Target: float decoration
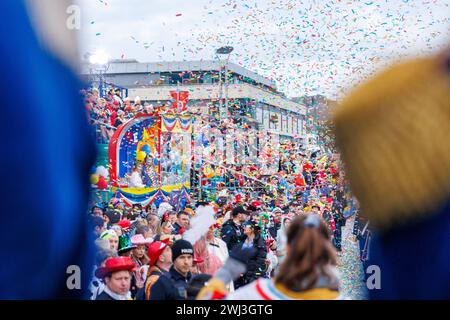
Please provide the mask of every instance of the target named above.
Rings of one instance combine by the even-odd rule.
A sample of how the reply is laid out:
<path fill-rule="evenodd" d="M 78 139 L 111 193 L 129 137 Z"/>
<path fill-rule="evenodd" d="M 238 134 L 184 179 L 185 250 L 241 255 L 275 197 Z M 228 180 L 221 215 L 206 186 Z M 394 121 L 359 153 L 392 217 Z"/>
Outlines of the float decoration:
<path fill-rule="evenodd" d="M 129 206 L 135 203 L 146 205 L 153 203 L 158 204 L 165 201 L 176 204 L 178 206 L 184 206 L 191 201 L 189 195 L 190 183 L 192 118 L 186 115 L 172 114 L 139 114 L 120 126 L 111 138 L 108 150 L 110 181 L 114 192 Z M 187 95 L 180 92 L 177 106 L 182 106 L 180 110 L 186 107 Z"/>

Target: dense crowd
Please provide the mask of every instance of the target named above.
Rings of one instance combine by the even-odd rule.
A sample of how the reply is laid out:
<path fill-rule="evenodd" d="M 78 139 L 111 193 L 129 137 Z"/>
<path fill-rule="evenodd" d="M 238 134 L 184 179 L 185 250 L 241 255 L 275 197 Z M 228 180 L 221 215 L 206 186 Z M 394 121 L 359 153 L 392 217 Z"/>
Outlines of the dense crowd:
<path fill-rule="evenodd" d="M 291 224 L 299 219 L 311 216 L 318 217 L 329 238 L 323 237 L 335 253 L 341 250 L 341 230 L 347 218 L 355 212 L 355 206 L 345 187 L 328 174 L 320 174 L 322 166 L 312 159 L 311 164 L 313 170 L 305 170 L 303 176 L 304 184 L 292 198 L 287 195 L 283 186 L 284 172 L 271 178 L 272 188 L 235 190 L 231 192 L 223 190 L 217 194 L 215 201 L 207 202 L 197 202 L 177 211 L 168 202 L 163 202 L 157 208 L 153 203 L 144 208 L 138 203 L 129 208 L 118 198 L 113 198 L 107 203 L 98 204 L 92 208 L 91 215 L 92 228 L 97 248 L 97 270 L 92 285 L 92 299 L 112 298 L 135 299 L 193 299 L 198 294 L 200 287 L 224 268 L 232 253 L 238 256 L 242 253 L 251 249 L 251 253 L 245 259 L 243 272 L 226 283 L 227 292 L 234 292 L 260 278 L 275 279 L 287 257 L 288 231 Z M 199 210 L 204 207 L 209 208 L 214 219 L 198 240 L 192 243 L 182 238 L 186 231 L 195 228 L 194 222 Z M 114 263 L 124 263 L 128 266 L 123 275 L 127 278 L 116 282 L 111 278 L 115 270 Z M 320 179 L 331 180 L 325 186 L 313 184 Z M 121 283 L 129 284 L 122 287 L 115 287 Z M 360 231 L 356 225 L 355 230 L 358 237 Z"/>
<path fill-rule="evenodd" d="M 324 233 L 320 238 L 327 244 L 321 261 L 314 257 L 305 258 L 312 264 L 327 260 L 332 268 L 336 253 L 342 250 L 342 230 L 347 218 L 357 210 L 346 187 L 337 155 L 317 150 L 306 152 L 300 143 L 292 141 L 278 146 L 278 171 L 270 175 L 262 175 L 257 165 L 237 166 L 227 172 L 237 182 L 232 189 L 221 185 L 207 199 L 201 198 L 182 207 L 174 207 L 167 202 L 143 206 L 138 203 L 129 208 L 119 196 L 95 205 L 89 214 L 96 246 L 96 268 L 91 285 L 92 299 L 194 299 L 208 280 L 223 273 L 229 261 L 243 261 L 242 272 L 226 280 L 225 287 L 228 293 L 236 292 L 259 279 L 276 279 L 285 264 L 300 263 L 288 258 L 289 226 L 300 219 L 305 219 L 319 231 L 324 226 Z M 162 110 L 164 105 L 156 110 L 148 103 L 142 104 L 138 97 L 132 103 L 129 98 L 122 98 L 120 90 L 111 89 L 105 97 L 101 98 L 98 91 L 94 89 L 84 93 L 86 109 L 91 123 L 97 127 L 101 142 L 108 141 L 117 127 L 139 113 L 153 114 Z M 196 229 L 195 233 L 202 232 L 194 240 L 185 238 L 187 231 Z M 203 208 L 210 208 L 209 217 L 198 218 L 198 213 Z M 308 277 L 315 272 L 310 270 L 303 275 Z M 205 220 L 209 220 L 210 224 L 201 226 Z M 305 226 L 297 225 L 299 233 Z M 318 217 L 316 221 L 307 217 Z M 235 265 L 232 269 L 241 269 Z"/>
<path fill-rule="evenodd" d="M 97 142 L 107 143 L 116 129 L 122 124 L 134 117 L 137 113 L 152 114 L 155 112 L 153 105 L 146 103 L 142 103 L 140 98 L 136 97 L 133 101 L 128 97 L 122 97 L 122 90 L 118 89 L 110 89 L 104 97 L 100 97 L 100 93 L 98 89 L 94 88 L 81 92 L 84 98 L 84 102 L 88 118 L 91 124 L 95 126 L 97 130 Z"/>

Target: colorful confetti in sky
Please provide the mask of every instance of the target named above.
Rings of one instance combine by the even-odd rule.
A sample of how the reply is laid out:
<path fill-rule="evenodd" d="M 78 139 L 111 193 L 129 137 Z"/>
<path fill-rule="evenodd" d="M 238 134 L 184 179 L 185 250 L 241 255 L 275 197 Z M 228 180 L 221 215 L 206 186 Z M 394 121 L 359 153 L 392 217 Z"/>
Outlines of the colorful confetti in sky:
<path fill-rule="evenodd" d="M 331 1 L 307 0 L 271 0 L 267 1 L 211 0 L 172 1 L 158 0 L 149 1 L 141 0 L 79 0 L 82 10 L 82 53 L 103 50 L 113 58 L 134 58 L 141 62 L 197 60 L 219 59 L 214 54 L 216 48 L 227 45 L 235 48 L 229 60 L 276 81 L 278 88 L 289 96 L 322 94 L 330 98 L 340 97 L 354 85 L 384 67 L 398 60 L 428 54 L 439 50 L 450 43 L 450 0 L 359 0 L 337 0 Z"/>

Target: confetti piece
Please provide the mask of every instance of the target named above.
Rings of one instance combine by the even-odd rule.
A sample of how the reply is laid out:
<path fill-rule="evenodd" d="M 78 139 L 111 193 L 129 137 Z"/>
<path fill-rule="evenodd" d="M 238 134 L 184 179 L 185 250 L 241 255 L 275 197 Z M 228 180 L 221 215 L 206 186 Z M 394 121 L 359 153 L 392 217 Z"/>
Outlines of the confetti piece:
<path fill-rule="evenodd" d="M 230 44 L 236 49 L 230 56 L 231 62 L 273 80 L 278 90 L 290 97 L 319 94 L 335 99 L 342 97 L 351 88 L 394 61 L 435 52 L 444 46 L 450 36 L 448 11 L 450 0 L 396 1 L 379 1 L 367 0 L 318 2 L 291 0 L 252 2 L 227 1 L 212 1 L 196 7 L 192 15 L 192 22 L 188 21 L 181 27 L 176 23 L 161 21 L 153 31 L 165 36 L 154 36 L 139 29 L 129 30 L 130 34 L 140 35 L 133 38 L 135 44 L 127 51 L 127 55 L 140 61 L 192 61 L 217 59 L 213 49 Z M 123 31 L 134 25 L 128 21 L 144 17 L 132 16 L 111 23 L 123 25 Z M 165 16 L 179 17 L 183 14 L 166 9 Z M 101 39 L 114 44 L 112 36 L 104 34 Z M 115 4 L 117 11 L 123 9 L 122 5 Z M 104 10 L 105 6 L 98 6 L 97 10 Z M 106 50 L 113 52 L 113 47 Z M 106 5 L 104 0 L 98 2 Z"/>

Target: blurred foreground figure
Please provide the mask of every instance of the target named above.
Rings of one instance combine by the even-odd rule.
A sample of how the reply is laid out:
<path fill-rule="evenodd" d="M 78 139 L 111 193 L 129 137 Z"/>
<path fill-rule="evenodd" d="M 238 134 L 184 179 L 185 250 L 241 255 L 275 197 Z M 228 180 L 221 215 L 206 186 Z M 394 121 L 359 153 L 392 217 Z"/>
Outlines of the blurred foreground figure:
<path fill-rule="evenodd" d="M 345 298 L 339 291 L 339 276 L 336 270 L 336 251 L 331 242 L 330 236 L 326 222 L 315 214 L 305 214 L 294 218 L 287 232 L 286 249 L 287 253 L 278 273 L 274 278 L 270 279 L 261 277 L 231 293 L 226 292 L 225 285 L 246 272 L 248 261 L 256 249 L 242 249 L 238 246 L 230 253 L 230 257 L 224 265 L 198 294 L 197 299 L 202 300 L 216 300 L 220 299 L 235 300 L 340 300 Z"/>
<path fill-rule="evenodd" d="M 361 206 L 362 214 L 369 218 L 377 232 L 372 244 L 370 264 L 380 266 L 381 289 L 368 290 L 372 299 L 450 299 L 450 102 L 450 53 L 409 62 L 392 67 L 356 90 L 336 110 L 334 116 L 336 139 L 342 154 L 351 187 Z"/>
<path fill-rule="evenodd" d="M 0 2 L 2 41 L 0 43 L 0 59 L 1 85 L 5 97 L 14 97 L 14 101 L 4 99 L 1 103 L 2 124 L 0 128 L 1 143 L 0 174 L 2 178 L 2 191 L 0 195 L 0 211 L 4 220 L 0 227 L 1 240 L 0 260 L 2 264 L 0 275 L 0 299 L 18 299 L 81 298 L 92 272 L 89 263 L 88 233 L 85 216 L 88 197 L 88 177 L 94 154 L 94 150 L 82 103 L 78 94 L 81 85 L 69 69 L 40 45 L 30 24 L 23 1 L 8 0 Z M 81 270 L 69 284 L 76 287 L 69 291 L 67 279 L 77 267 Z"/>

